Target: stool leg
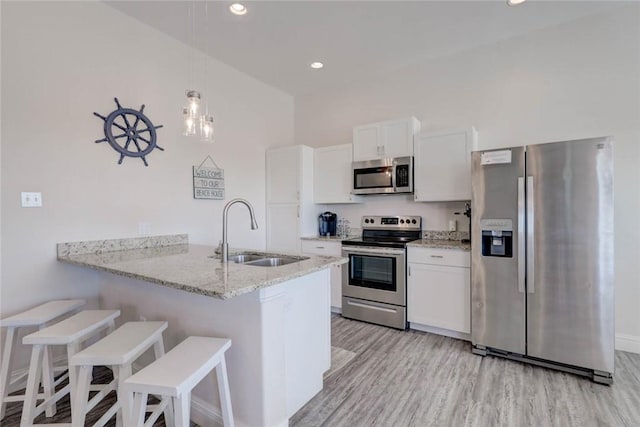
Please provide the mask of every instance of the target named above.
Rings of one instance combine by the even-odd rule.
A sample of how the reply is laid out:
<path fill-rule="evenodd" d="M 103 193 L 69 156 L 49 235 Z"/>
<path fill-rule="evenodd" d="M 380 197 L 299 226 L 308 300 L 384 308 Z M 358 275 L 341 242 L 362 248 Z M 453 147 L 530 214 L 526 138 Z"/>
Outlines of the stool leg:
<path fill-rule="evenodd" d="M 44 347 L 43 352 L 42 382 L 45 400 L 51 397 L 55 394 L 54 383 L 54 375 L 52 357 L 47 345 Z M 47 406 L 45 412 L 46 417 L 52 417 L 57 413 L 56 402 L 52 400 Z"/>
<path fill-rule="evenodd" d="M 12 349 L 16 340 L 15 327 L 8 327 L 6 331 L 5 345 L 4 347 L 3 356 L 0 369 L 0 419 L 4 419 L 6 403 L 5 399 L 8 394 L 9 382 L 9 372 Z"/>
<path fill-rule="evenodd" d="M 132 368 L 130 364 L 122 365 L 118 367 L 118 375 L 117 398 L 121 410 L 116 415 L 116 426 L 121 427 L 123 424 L 123 420 L 129 419 L 131 416 L 131 410 L 133 403 L 130 399 L 131 395 L 128 393 L 124 393 L 124 381 L 132 375 Z"/>
<path fill-rule="evenodd" d="M 72 407 L 72 427 L 84 427 L 87 405 L 89 398 L 89 392 L 92 376 L 93 366 L 89 365 L 90 366 L 81 366 L 79 369 L 75 395 L 75 401 Z"/>
<path fill-rule="evenodd" d="M 147 393 L 138 392 L 134 393 L 127 393 L 129 399 L 133 399 L 133 408 L 131 412 L 129 417 L 124 417 L 124 427 L 138 427 L 144 425 L 145 412 L 148 395 Z"/>
<path fill-rule="evenodd" d="M 38 344 L 33 345 L 25 397 L 21 419 L 20 427 L 26 427 L 32 425 L 35 417 L 34 416 L 37 404 L 37 396 L 42 369 L 43 346 Z"/>
<path fill-rule="evenodd" d="M 191 392 L 186 392 L 180 396 L 173 399 L 175 415 L 174 417 L 175 423 L 175 427 L 190 427 L 190 400 Z"/>
<path fill-rule="evenodd" d="M 69 364 L 69 378 L 71 411 L 73 415 L 76 399 L 76 390 L 78 383 L 78 373 L 79 369 L 77 366 L 73 366 Z M 67 360 L 70 361 L 75 354 L 79 351 L 80 347 L 79 343 L 74 342 L 67 345 Z"/>
<path fill-rule="evenodd" d="M 173 427 L 174 418 L 173 409 L 173 404 L 167 404 L 163 412 L 164 414 L 165 423 L 167 427 Z M 160 359 L 165 353 L 162 334 L 154 345 L 154 350 L 155 360 Z M 161 397 L 162 399 L 166 399 L 165 397 Z"/>
<path fill-rule="evenodd" d="M 234 420 L 232 410 L 230 393 L 227 375 L 225 354 L 222 354 L 220 362 L 216 367 L 216 372 L 221 409 L 223 420 L 223 427 L 234 427 Z"/>

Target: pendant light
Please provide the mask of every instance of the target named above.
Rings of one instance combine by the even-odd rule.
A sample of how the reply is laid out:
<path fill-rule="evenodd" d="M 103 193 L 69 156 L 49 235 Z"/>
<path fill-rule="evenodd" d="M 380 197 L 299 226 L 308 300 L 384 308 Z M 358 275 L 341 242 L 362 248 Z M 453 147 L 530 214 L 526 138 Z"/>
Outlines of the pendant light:
<path fill-rule="evenodd" d="M 183 136 L 199 136 L 202 141 L 210 142 L 213 141 L 213 117 L 209 114 L 208 107 L 208 102 L 204 102 L 204 112 L 201 106 L 201 93 L 193 89 L 189 89 L 185 92 L 187 99 L 187 105 L 182 108 L 183 124 Z M 188 84 L 192 88 L 194 73 L 194 50 L 193 46 L 194 40 L 194 26 L 195 16 L 193 2 L 190 2 L 188 6 L 188 20 L 187 24 L 188 32 Z M 205 12 L 205 49 L 204 67 L 205 91 L 208 87 L 207 83 L 208 77 L 207 63 L 209 32 L 208 11 L 207 2 L 204 2 Z"/>

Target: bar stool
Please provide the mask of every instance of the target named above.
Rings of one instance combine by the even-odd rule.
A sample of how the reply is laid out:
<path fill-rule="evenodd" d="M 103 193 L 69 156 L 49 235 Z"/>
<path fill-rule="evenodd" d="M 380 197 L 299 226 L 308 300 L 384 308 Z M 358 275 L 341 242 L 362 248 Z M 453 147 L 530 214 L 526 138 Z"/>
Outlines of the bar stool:
<path fill-rule="evenodd" d="M 173 399 L 175 427 L 188 427 L 190 423 L 190 399 L 192 389 L 215 368 L 216 372 L 223 422 L 224 427 L 230 427 L 234 426 L 225 359 L 225 352 L 231 347 L 231 340 L 219 338 L 199 337 L 188 337 L 164 356 L 125 380 L 123 384 L 123 391 L 134 402 L 130 417 L 124 417 L 125 427 L 151 426 L 149 422 L 143 422 L 148 394 L 167 396 Z"/>
<path fill-rule="evenodd" d="M 71 359 L 80 349 L 83 342 L 104 330 L 111 332 L 116 328 L 114 319 L 120 315 L 120 310 L 87 310 L 76 314 L 58 323 L 23 337 L 23 343 L 33 345 L 21 421 L 21 427 L 33 425 L 35 418 L 43 412 L 45 408 L 57 401 L 63 396 L 69 393 L 71 397 L 72 411 L 77 380 L 77 368 L 69 365 L 69 383 L 50 397 L 45 396 L 45 400 L 39 405 L 37 404 L 38 396 L 37 390 L 42 373 L 43 354 L 48 350 L 48 346 L 57 345 L 65 345 L 67 350 L 67 361 Z"/>
<path fill-rule="evenodd" d="M 24 401 L 25 395 L 8 396 L 8 388 L 23 379 L 27 374 L 26 372 L 13 380 L 9 380 L 9 372 L 13 349 L 17 336 L 16 332 L 17 328 L 34 327 L 42 329 L 51 324 L 53 320 L 63 315 L 68 314 L 84 305 L 87 301 L 80 299 L 62 300 L 51 301 L 12 316 L 0 320 L 0 327 L 7 327 L 2 361 L 0 369 L 0 419 L 4 419 L 6 404 L 8 402 Z M 54 373 L 52 367 L 52 362 L 49 352 L 45 350 L 42 365 L 44 394 L 38 396 L 46 399 L 52 396 L 56 386 L 67 378 L 67 373 L 54 382 Z M 50 417 L 56 414 L 55 403 L 46 407 L 46 416 Z"/>
<path fill-rule="evenodd" d="M 162 333 L 167 327 L 167 321 L 145 321 L 143 322 L 128 322 L 98 342 L 75 354 L 69 361 L 69 365 L 78 368 L 78 379 L 72 416 L 72 427 L 84 427 L 87 413 L 91 410 L 113 390 L 117 390 L 117 400 L 102 416 L 94 425 L 104 425 L 112 416 L 117 414 L 117 424 L 122 425 L 122 418 L 130 416 L 131 403 L 122 392 L 122 383 L 132 374 L 132 363 L 140 357 L 144 352 L 153 347 L 156 360 L 164 355 L 164 347 Z M 109 384 L 91 385 L 93 366 L 110 366 L 115 377 Z M 161 403 L 168 426 L 173 419 L 169 398 L 165 398 Z M 89 401 L 89 391 L 99 391 L 93 396 Z"/>

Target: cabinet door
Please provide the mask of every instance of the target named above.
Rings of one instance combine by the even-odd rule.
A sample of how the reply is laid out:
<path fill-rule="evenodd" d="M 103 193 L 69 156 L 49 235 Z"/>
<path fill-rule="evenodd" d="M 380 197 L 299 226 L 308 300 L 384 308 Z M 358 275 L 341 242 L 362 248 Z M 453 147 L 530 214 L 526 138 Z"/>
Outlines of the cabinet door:
<path fill-rule="evenodd" d="M 351 192 L 353 179 L 352 174 L 352 155 L 353 145 L 351 144 L 317 148 L 314 152 L 314 203 L 353 203 L 353 198 Z"/>
<path fill-rule="evenodd" d="M 354 127 L 353 134 L 353 161 L 361 161 L 375 159 L 381 157 L 381 136 L 382 138 L 380 127 L 378 123 L 373 124 Z"/>
<path fill-rule="evenodd" d="M 414 131 L 417 121 L 414 117 L 405 119 L 383 122 L 381 128 L 383 145 L 381 155 L 381 157 L 393 157 L 414 156 L 414 151 L 413 143 Z"/>
<path fill-rule="evenodd" d="M 298 203 L 299 197 L 299 177 L 300 149 L 296 146 L 291 147 L 281 148 L 266 151 L 266 193 L 267 203 Z"/>
<path fill-rule="evenodd" d="M 414 197 L 415 201 L 448 201 L 471 200 L 470 154 L 475 134 L 474 130 L 459 130 L 457 131 L 417 135 L 415 141 L 415 162 L 414 166 L 415 186 L 415 192 Z"/>
<path fill-rule="evenodd" d="M 410 263 L 409 267 L 407 309 L 408 313 L 408 321 L 434 327 L 465 333 L 470 333 L 470 270 L 466 268 Z"/>
<path fill-rule="evenodd" d="M 299 209 L 297 204 L 271 204 L 267 206 L 267 251 L 281 251 L 287 253 L 299 253 L 300 246 L 300 242 L 298 234 L 299 220 Z"/>

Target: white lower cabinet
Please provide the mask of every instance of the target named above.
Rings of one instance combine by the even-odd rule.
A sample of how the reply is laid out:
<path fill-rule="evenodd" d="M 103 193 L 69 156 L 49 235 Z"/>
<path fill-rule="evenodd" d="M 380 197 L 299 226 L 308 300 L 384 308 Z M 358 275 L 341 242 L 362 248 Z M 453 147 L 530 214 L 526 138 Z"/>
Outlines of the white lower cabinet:
<path fill-rule="evenodd" d="M 342 246 L 340 241 L 305 240 L 302 240 L 301 243 L 303 255 L 320 255 L 338 257 L 342 257 Z M 331 303 L 332 311 L 337 312 L 341 312 L 342 292 L 342 269 L 343 265 L 329 267 L 331 268 Z"/>
<path fill-rule="evenodd" d="M 418 329 L 464 339 L 468 339 L 470 332 L 470 271 L 469 267 L 470 253 L 463 251 L 408 247 L 408 256 L 407 315 L 411 329 Z"/>

